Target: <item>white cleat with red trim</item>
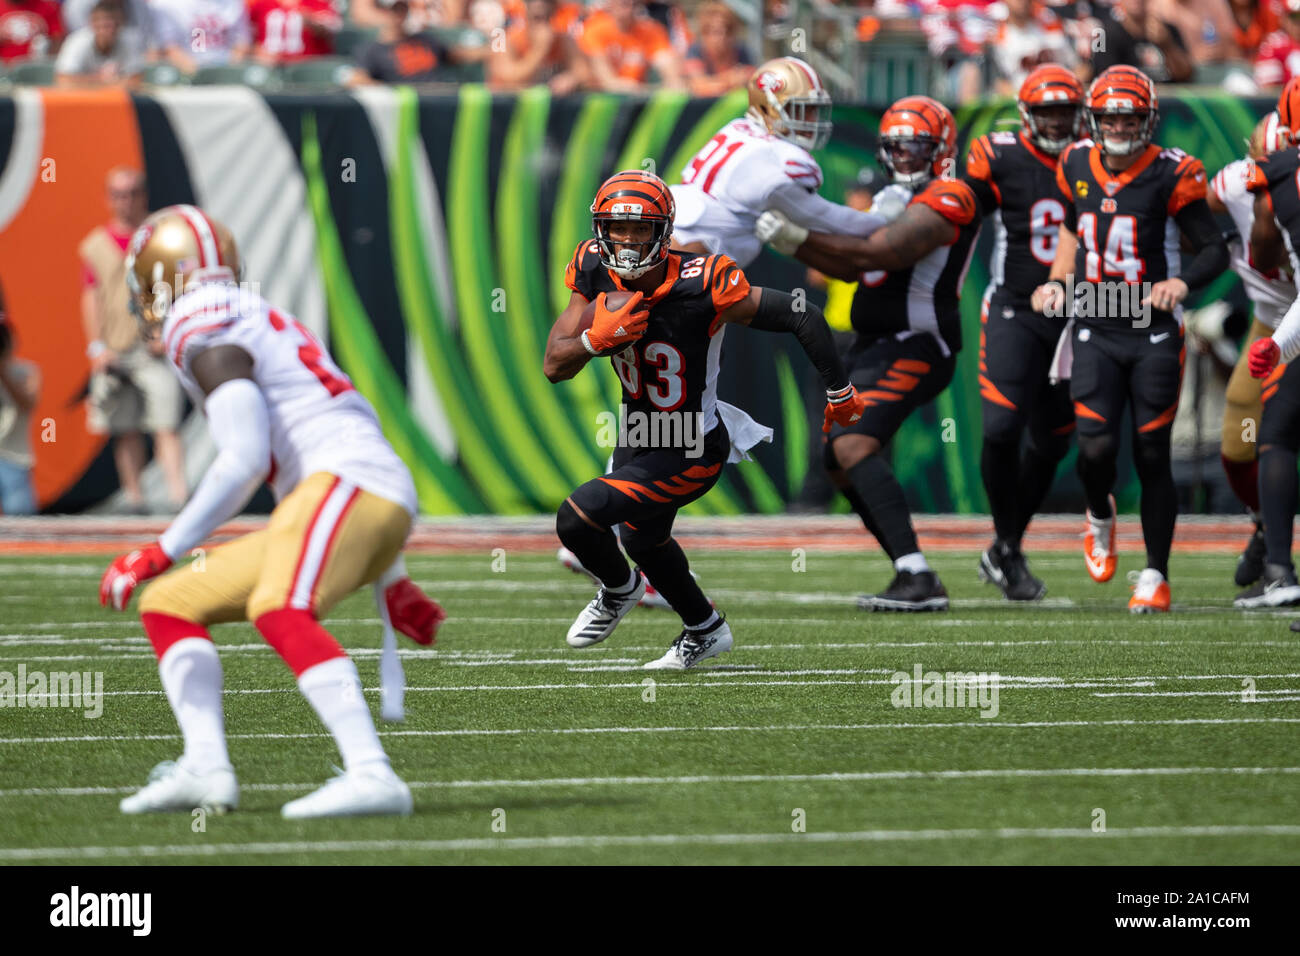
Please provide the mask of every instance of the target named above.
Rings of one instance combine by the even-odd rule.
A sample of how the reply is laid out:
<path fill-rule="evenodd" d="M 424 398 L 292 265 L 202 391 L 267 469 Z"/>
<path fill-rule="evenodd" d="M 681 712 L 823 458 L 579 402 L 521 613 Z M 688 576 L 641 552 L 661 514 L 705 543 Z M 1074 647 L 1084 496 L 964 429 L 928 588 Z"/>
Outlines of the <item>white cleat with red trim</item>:
<path fill-rule="evenodd" d="M 228 766 L 200 773 L 193 772 L 181 761 L 162 761 L 152 769 L 146 786 L 136 793 L 121 800 L 119 806 L 121 812 L 132 815 L 156 812 L 189 811 L 200 808 L 219 814 L 239 807 L 239 788 L 233 769 Z"/>

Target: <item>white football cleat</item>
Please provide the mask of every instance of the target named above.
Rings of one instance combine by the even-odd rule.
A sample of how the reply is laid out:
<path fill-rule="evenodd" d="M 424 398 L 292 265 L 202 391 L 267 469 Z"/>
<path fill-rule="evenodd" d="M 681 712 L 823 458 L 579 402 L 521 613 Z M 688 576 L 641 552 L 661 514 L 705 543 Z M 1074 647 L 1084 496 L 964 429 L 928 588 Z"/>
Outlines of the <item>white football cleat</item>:
<path fill-rule="evenodd" d="M 575 553 L 565 547 L 561 546 L 557 552 L 557 558 L 562 566 L 576 573 L 580 573 L 586 576 L 599 586 L 600 581 L 584 567 Z"/>
<path fill-rule="evenodd" d="M 643 665 L 643 669 L 658 669 L 681 670 L 689 668 L 702 661 L 719 655 L 732 649 L 734 645 L 734 639 L 725 619 L 720 617 L 718 622 L 705 632 L 684 629 L 663 657 Z"/>
<path fill-rule="evenodd" d="M 579 615 L 569 630 L 566 639 L 569 646 L 576 648 L 584 648 L 603 641 L 608 638 L 620 621 L 644 596 L 647 583 L 644 576 L 638 574 L 635 585 L 630 591 L 615 593 L 602 586 L 596 596 Z"/>
<path fill-rule="evenodd" d="M 196 774 L 177 761 L 163 761 L 153 768 L 146 786 L 136 793 L 121 800 L 118 808 L 125 814 L 140 814 L 154 812 L 185 811 L 202 808 L 218 814 L 237 808 L 239 800 L 239 787 L 232 767 L 226 767 Z"/>
<path fill-rule="evenodd" d="M 281 815 L 287 819 L 306 819 L 331 817 L 375 815 L 409 815 L 413 808 L 413 800 L 408 787 L 391 769 L 384 773 L 373 773 L 359 770 L 337 776 L 312 793 L 284 805 Z"/>

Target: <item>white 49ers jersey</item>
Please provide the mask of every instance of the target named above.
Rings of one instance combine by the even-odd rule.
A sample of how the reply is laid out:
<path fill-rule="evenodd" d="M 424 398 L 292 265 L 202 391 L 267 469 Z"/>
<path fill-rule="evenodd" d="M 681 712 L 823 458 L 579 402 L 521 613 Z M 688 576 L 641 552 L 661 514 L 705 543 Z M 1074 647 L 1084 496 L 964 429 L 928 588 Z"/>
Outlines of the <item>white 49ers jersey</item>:
<path fill-rule="evenodd" d="M 674 242 L 679 245 L 700 241 L 713 253 L 726 253 L 743 269 L 760 253 L 762 246 L 754 234 L 755 222 L 766 209 L 775 207 L 773 193 L 792 186 L 813 196 L 824 180 L 819 165 L 805 149 L 769 134 L 764 127 L 741 118 L 728 124 L 686 164 L 681 173 L 682 183 L 671 187 L 677 209 L 674 225 Z"/>
<path fill-rule="evenodd" d="M 1296 251 L 1290 250 L 1291 270 L 1283 269 L 1270 276 L 1263 275 L 1250 264 L 1247 246 L 1253 223 L 1253 208 L 1255 195 L 1246 189 L 1250 167 L 1249 160 L 1241 159 L 1228 164 L 1210 181 L 1210 188 L 1227 209 L 1243 241 L 1230 244 L 1231 267 L 1240 277 L 1248 297 L 1255 308 L 1255 318 L 1271 329 L 1276 329 L 1297 295 L 1297 287 L 1288 272 L 1297 272 Z"/>
<path fill-rule="evenodd" d="M 253 358 L 253 379 L 260 390 L 268 409 L 272 460 L 269 481 L 278 501 L 312 473 L 328 471 L 416 514 L 416 496 L 410 472 L 383 436 L 375 411 L 312 333 L 291 316 L 276 309 L 259 296 L 232 284 L 208 283 L 186 293 L 176 300 L 163 327 L 162 338 L 169 360 L 194 402 L 202 408 L 205 396 L 190 371 L 194 358 L 207 349 L 224 345 L 238 346 Z"/>

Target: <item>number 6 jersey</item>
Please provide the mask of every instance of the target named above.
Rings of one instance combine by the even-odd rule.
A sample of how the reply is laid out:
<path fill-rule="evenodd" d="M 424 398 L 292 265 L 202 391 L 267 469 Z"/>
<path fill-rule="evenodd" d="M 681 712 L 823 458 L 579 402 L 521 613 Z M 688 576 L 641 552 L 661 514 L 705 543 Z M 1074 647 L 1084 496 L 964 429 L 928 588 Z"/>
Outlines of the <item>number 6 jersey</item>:
<path fill-rule="evenodd" d="M 210 283 L 191 289 L 175 301 L 162 328 L 162 340 L 169 360 L 196 406 L 202 407 L 205 395 L 192 374 L 192 362 L 200 353 L 227 344 L 244 350 L 253 359 L 253 378 L 268 408 L 272 462 L 268 480 L 278 501 L 314 472 L 330 472 L 415 514 L 416 498 L 411 474 L 384 437 L 373 408 L 331 358 L 317 338 L 293 317 L 276 309 L 259 296 L 234 284 Z"/>
<path fill-rule="evenodd" d="M 725 327 L 715 323 L 717 316 L 746 297 L 751 288 L 742 270 L 726 255 L 699 256 L 672 250 L 668 255 L 666 276 L 660 286 L 644 298 L 650 313 L 647 328 L 641 338 L 610 358 L 620 378 L 627 410 L 648 413 L 673 411 L 701 413 L 701 434 L 706 434 L 717 425 L 717 382 Z M 628 291 L 601 262 L 597 243 L 588 240 L 579 245 L 566 270 L 565 285 L 590 302 L 602 292 Z"/>
<path fill-rule="evenodd" d="M 1043 152 L 1027 140 L 1023 133 L 1005 131 L 983 135 L 972 143 L 967 159 L 967 181 L 978 198 L 983 216 L 994 216 L 995 244 L 990 266 L 990 279 L 994 292 L 1003 290 L 1027 300 L 1036 287 L 1047 281 L 1059 238 L 1059 228 L 1065 217 L 1066 207 L 1056 187 L 1057 158 Z"/>

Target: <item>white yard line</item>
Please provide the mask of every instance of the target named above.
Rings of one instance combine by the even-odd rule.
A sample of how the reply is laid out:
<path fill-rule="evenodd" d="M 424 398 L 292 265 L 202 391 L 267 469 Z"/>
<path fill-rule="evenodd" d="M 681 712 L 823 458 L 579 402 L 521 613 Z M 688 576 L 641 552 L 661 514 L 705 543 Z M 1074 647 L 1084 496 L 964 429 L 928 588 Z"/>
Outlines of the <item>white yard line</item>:
<path fill-rule="evenodd" d="M 0 860 L 17 862 L 48 859 L 86 859 L 202 856 L 206 857 L 413 851 L 430 853 L 504 850 L 590 849 L 637 846 L 815 844 L 968 840 L 1074 839 L 1098 840 L 1143 838 L 1274 836 L 1300 837 L 1300 825 L 1181 826 L 1113 828 L 1099 834 L 1088 828 L 1026 828 L 834 831 L 802 833 L 649 834 L 645 835 L 569 836 L 424 840 L 370 840 L 303 842 L 198 843 L 186 845 L 47 847 L 0 849 Z"/>
<path fill-rule="evenodd" d="M 406 781 L 412 789 L 441 790 L 468 789 L 529 789 L 551 787 L 623 786 L 664 786 L 803 782 L 822 783 L 923 780 L 955 780 L 1078 777 L 1131 777 L 1243 775 L 1247 776 L 1300 774 L 1300 767 L 1138 767 L 1134 768 L 1041 768 L 918 770 L 806 773 L 651 776 L 566 777 L 553 778 L 426 781 Z M 116 795 L 136 792 L 140 786 L 24 788 L 0 790 L 0 798 L 25 797 L 66 797 Z M 251 792 L 283 792 L 310 791 L 320 784 L 308 783 L 242 783 L 240 789 Z"/>
<path fill-rule="evenodd" d="M 639 727 L 539 728 L 416 730 L 380 730 L 382 737 L 460 737 L 637 734 L 681 734 L 750 732 L 773 733 L 820 731 L 860 731 L 922 729 L 1044 729 L 1119 726 L 1211 726 L 1258 724 L 1300 724 L 1300 717 L 1135 719 L 1008 722 L 973 717 L 966 722 L 890 722 L 851 724 L 819 724 Z M 156 734 L 152 735 L 88 735 L 0 738 L 0 745 L 29 745 L 33 744 L 180 740 L 179 734 Z M 227 739 L 306 739 L 329 738 L 329 733 L 255 733 L 229 734 Z"/>

